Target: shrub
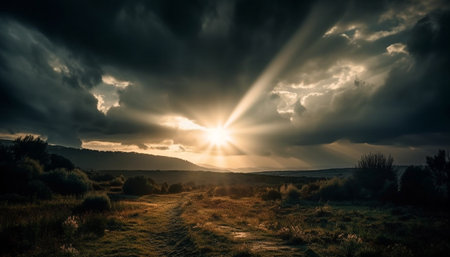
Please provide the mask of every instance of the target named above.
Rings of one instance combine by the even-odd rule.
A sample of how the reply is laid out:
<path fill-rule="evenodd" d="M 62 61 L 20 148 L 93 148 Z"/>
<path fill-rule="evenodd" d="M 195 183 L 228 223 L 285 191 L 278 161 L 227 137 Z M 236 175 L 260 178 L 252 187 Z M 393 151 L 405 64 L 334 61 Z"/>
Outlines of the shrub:
<path fill-rule="evenodd" d="M 444 194 L 449 198 L 450 190 L 450 155 L 446 154 L 446 150 L 439 150 L 437 155 L 431 157 L 427 156 L 426 159 L 427 165 L 431 172 L 434 178 L 436 186 L 440 187 L 444 186 Z"/>
<path fill-rule="evenodd" d="M 434 200 L 435 192 L 431 173 L 428 169 L 424 169 L 420 167 L 416 166 L 409 166 L 402 175 L 400 183 L 400 190 L 401 198 L 405 203 L 414 204 L 426 204 L 431 202 Z"/>
<path fill-rule="evenodd" d="M 395 170 L 393 168 L 393 159 L 390 155 L 387 157 L 380 153 L 370 153 L 366 155 L 363 155 L 357 165 L 358 169 L 354 172 L 353 176 L 355 183 L 361 187 L 361 197 L 368 199 L 394 200 L 397 190 L 397 178 Z"/>
<path fill-rule="evenodd" d="M 168 193 L 168 189 L 169 187 L 167 183 L 165 182 L 161 185 L 160 192 L 160 193 L 164 194 Z"/>
<path fill-rule="evenodd" d="M 111 205 L 110 198 L 105 194 L 99 194 L 97 195 L 90 195 L 85 198 L 80 207 L 80 211 L 90 212 L 88 211 L 97 212 L 107 211 L 111 209 Z"/>
<path fill-rule="evenodd" d="M 280 192 L 274 189 L 271 189 L 262 195 L 262 199 L 266 201 L 273 200 L 281 200 L 282 197 Z"/>
<path fill-rule="evenodd" d="M 305 199 L 316 200 L 333 200 L 337 201 L 346 200 L 352 200 L 358 197 L 359 193 L 359 190 L 353 178 L 341 178 L 335 177 L 327 180 L 323 180 L 315 182 L 305 185 L 301 188 L 300 193 L 301 197 Z"/>
<path fill-rule="evenodd" d="M 384 154 L 380 153 L 368 153 L 370 154 L 362 155 L 360 160 L 358 161 L 357 168 L 362 169 L 369 169 L 388 170 L 392 170 L 393 166 L 393 162 L 394 160 L 392 156 L 390 154 L 387 158 Z"/>
<path fill-rule="evenodd" d="M 179 193 L 183 191 L 183 187 L 181 183 L 179 183 L 175 184 L 170 185 L 169 189 L 168 187 L 168 192 L 171 193 Z"/>
<path fill-rule="evenodd" d="M 287 185 L 286 184 L 283 188 L 282 186 L 282 193 L 286 195 L 286 201 L 298 201 L 300 197 L 300 193 L 297 187 L 291 184 Z"/>
<path fill-rule="evenodd" d="M 42 175 L 42 179 L 53 192 L 65 195 L 82 195 L 92 188 L 91 183 L 86 174 L 80 170 L 76 169 L 70 172 L 64 169 L 58 169 Z"/>
<path fill-rule="evenodd" d="M 38 161 L 25 157 L 24 159 L 20 160 L 18 164 L 4 167 L 0 167 L 0 171 L 1 175 L 0 178 L 1 192 L 6 193 L 15 193 L 27 195 L 29 192 L 29 182 L 38 178 L 43 171 L 42 167 Z"/>
<path fill-rule="evenodd" d="M 125 178 L 124 179 L 123 175 L 121 175 L 117 177 L 110 181 L 110 185 L 113 186 L 122 186 L 124 184 Z"/>
<path fill-rule="evenodd" d="M 55 154 L 51 154 L 50 157 L 50 163 L 47 167 L 47 170 L 52 170 L 60 168 L 63 168 L 67 170 L 73 170 L 75 167 L 73 163 L 68 159 L 60 155 Z"/>
<path fill-rule="evenodd" d="M 303 185 L 300 190 L 300 194 L 301 198 L 306 199 L 308 199 L 315 195 L 320 188 L 320 182 L 318 181 L 314 182 L 312 182 L 308 184 Z"/>
<path fill-rule="evenodd" d="M 319 199 L 326 200 L 346 200 L 351 198 L 351 197 L 348 193 L 346 186 L 346 179 L 338 178 L 336 177 L 331 179 L 322 181 L 322 182 L 318 191 L 317 195 Z"/>
<path fill-rule="evenodd" d="M 150 179 L 143 176 L 135 176 L 137 177 L 132 177 L 127 179 L 124 184 L 123 187 L 123 191 L 125 194 L 136 195 L 143 195 L 150 194 L 154 192 L 155 188 L 153 180 Z"/>
<path fill-rule="evenodd" d="M 27 195 L 28 195 L 34 198 L 41 199 L 51 199 L 52 197 L 52 192 L 42 181 L 38 180 L 33 180 L 29 182 L 28 181 L 27 191 Z"/>
<path fill-rule="evenodd" d="M 20 137 L 15 140 L 12 148 L 16 162 L 26 157 L 39 161 L 42 165 L 47 166 L 49 162 L 49 155 L 47 152 L 47 143 L 38 137 L 34 137 L 30 135 L 24 137 Z"/>
<path fill-rule="evenodd" d="M 19 161 L 15 172 L 24 180 L 27 180 L 39 177 L 43 172 L 43 168 L 39 161 L 26 157 Z"/>
<path fill-rule="evenodd" d="M 105 173 L 93 172 L 89 174 L 89 178 L 94 181 L 100 182 L 109 181 L 115 179 L 115 177 L 113 175 Z"/>

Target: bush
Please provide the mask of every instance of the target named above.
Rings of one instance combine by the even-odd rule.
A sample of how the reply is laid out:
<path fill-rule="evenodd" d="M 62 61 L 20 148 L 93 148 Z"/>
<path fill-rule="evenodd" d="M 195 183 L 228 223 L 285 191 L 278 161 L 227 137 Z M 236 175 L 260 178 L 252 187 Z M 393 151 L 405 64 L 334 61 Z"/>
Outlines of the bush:
<path fill-rule="evenodd" d="M 52 197 L 52 192 L 42 181 L 38 180 L 33 180 L 29 182 L 27 188 L 27 195 L 28 195 L 34 198 L 41 199 L 51 199 Z"/>
<path fill-rule="evenodd" d="M 361 187 L 360 196 L 367 199 L 394 200 L 395 198 L 398 186 L 396 173 L 393 167 L 393 159 L 390 155 L 387 157 L 380 153 L 372 154 L 374 153 L 370 153 L 362 156 L 357 166 L 358 169 L 354 172 L 353 177 L 355 183 Z"/>
<path fill-rule="evenodd" d="M 55 154 L 51 154 L 50 157 L 50 163 L 47 168 L 47 170 L 55 170 L 53 169 L 63 168 L 67 170 L 73 170 L 75 167 L 73 163 L 68 159 L 60 155 Z"/>
<path fill-rule="evenodd" d="M 285 196 L 286 194 L 286 201 L 290 202 L 294 201 L 298 201 L 300 198 L 300 193 L 297 187 L 291 184 L 287 185 L 285 185 L 285 186 L 280 189 L 282 189 L 281 191 Z"/>
<path fill-rule="evenodd" d="M 350 178 L 341 178 L 335 177 L 327 180 L 323 180 L 311 183 L 303 186 L 300 191 L 301 197 L 305 199 L 316 200 L 332 200 L 337 201 L 348 200 L 352 200 L 358 198 L 359 192 L 357 185 L 355 183 L 354 179 Z"/>
<path fill-rule="evenodd" d="M 42 179 L 53 192 L 65 195 L 83 195 L 92 188 L 92 185 L 86 174 L 80 170 L 76 169 L 70 172 L 64 169 L 58 169 L 42 175 Z"/>
<path fill-rule="evenodd" d="M 273 200 L 281 200 L 282 197 L 280 192 L 274 189 L 271 189 L 262 195 L 262 199 L 266 201 Z"/>
<path fill-rule="evenodd" d="M 164 194 L 168 193 L 168 189 L 169 187 L 167 183 L 165 182 L 161 185 L 160 192 L 160 193 Z"/>
<path fill-rule="evenodd" d="M 431 157 L 427 156 L 426 159 L 427 165 L 431 172 L 433 176 L 436 185 L 439 190 L 443 189 L 443 195 L 449 197 L 450 193 L 450 155 L 446 154 L 446 150 L 439 150 L 437 155 Z"/>
<path fill-rule="evenodd" d="M 40 175 L 43 171 L 42 167 L 38 161 L 25 157 L 16 164 L 5 166 L 7 167 L 0 167 L 0 183 L 1 187 L 0 192 L 7 193 L 16 193 L 24 195 L 28 195 L 33 189 L 29 188 L 30 184 L 30 181 L 38 179 Z"/>
<path fill-rule="evenodd" d="M 22 180 L 28 180 L 39 177 L 43 172 L 43 168 L 39 161 L 25 157 L 18 163 L 16 170 L 17 175 L 21 177 Z"/>
<path fill-rule="evenodd" d="M 369 169 L 388 170 L 392 170 L 394 160 L 392 156 L 390 154 L 387 158 L 384 154 L 380 153 L 368 153 L 370 154 L 362 155 L 360 160 L 358 161 L 357 168 L 362 169 Z"/>
<path fill-rule="evenodd" d="M 48 144 L 44 141 L 38 137 L 34 137 L 30 135 L 25 136 L 17 138 L 14 142 L 12 148 L 15 160 L 18 161 L 26 157 L 39 161 L 42 165 L 47 166 L 49 162 L 49 155 L 47 152 L 47 148 Z"/>
<path fill-rule="evenodd" d="M 301 198 L 305 199 L 309 199 L 310 198 L 315 194 L 317 193 L 317 192 L 320 188 L 320 182 L 318 181 L 303 185 L 300 190 L 300 194 Z"/>
<path fill-rule="evenodd" d="M 124 179 L 123 175 L 121 175 L 117 177 L 112 180 L 111 180 L 109 184 L 112 186 L 122 186 L 124 184 L 125 178 Z"/>
<path fill-rule="evenodd" d="M 101 194 L 97 195 L 90 195 L 85 198 L 80 207 L 80 210 L 86 212 L 92 211 L 93 212 L 98 212 L 107 211 L 111 209 L 111 205 L 110 198 L 105 194 Z"/>
<path fill-rule="evenodd" d="M 434 201 L 436 195 L 431 173 L 428 169 L 424 169 L 420 167 L 416 166 L 409 166 L 402 175 L 400 183 L 400 190 L 401 200 L 406 203 L 411 204 L 428 204 Z"/>
<path fill-rule="evenodd" d="M 94 172 L 89 174 L 89 178 L 94 181 L 100 182 L 109 181 L 115 179 L 115 177 L 113 175 L 105 173 Z"/>
<path fill-rule="evenodd" d="M 175 184 L 170 185 L 169 189 L 168 187 L 168 192 L 171 193 L 179 193 L 183 191 L 183 187 L 181 183 L 179 183 Z"/>
<path fill-rule="evenodd" d="M 338 178 L 336 177 L 331 179 L 322 181 L 320 188 L 317 194 L 318 198 L 324 200 L 335 200 L 340 201 L 344 200 L 351 199 L 352 196 L 348 193 L 346 185 L 347 181 L 346 179 Z"/>
<path fill-rule="evenodd" d="M 154 193 L 155 189 L 154 182 L 150 179 L 143 176 L 135 176 L 137 177 L 132 177 L 127 179 L 124 184 L 123 187 L 123 191 L 125 194 L 136 195 L 144 195 Z"/>

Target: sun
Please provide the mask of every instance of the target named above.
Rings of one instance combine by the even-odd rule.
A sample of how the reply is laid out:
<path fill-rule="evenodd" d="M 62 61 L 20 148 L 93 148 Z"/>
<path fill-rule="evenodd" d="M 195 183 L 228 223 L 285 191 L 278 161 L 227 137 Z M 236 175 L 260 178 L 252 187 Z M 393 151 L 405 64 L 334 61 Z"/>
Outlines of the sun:
<path fill-rule="evenodd" d="M 226 144 L 231 140 L 230 133 L 226 128 L 222 127 L 215 127 L 217 128 L 212 128 L 206 129 L 206 137 L 210 144 L 216 146 L 222 146 Z"/>

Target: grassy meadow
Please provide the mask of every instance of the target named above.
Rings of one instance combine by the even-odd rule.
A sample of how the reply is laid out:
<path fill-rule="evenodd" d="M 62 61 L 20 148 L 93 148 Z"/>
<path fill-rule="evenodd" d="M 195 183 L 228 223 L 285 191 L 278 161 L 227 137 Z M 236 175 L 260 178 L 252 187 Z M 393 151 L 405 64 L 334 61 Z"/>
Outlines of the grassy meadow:
<path fill-rule="evenodd" d="M 82 171 L 62 156 L 47 155 L 44 142 L 31 137 L 17 140 L 13 146 L 1 148 L 0 237 L 0 256 L 10 257 L 15 256 L 199 256 L 340 256 L 344 257 L 359 256 L 447 256 L 450 251 L 450 231 L 447 189 L 448 180 L 437 180 L 439 174 L 446 175 L 450 162 L 443 151 L 432 157 L 427 157 L 427 167 L 411 166 L 405 169 L 399 179 L 391 157 L 379 153 L 363 156 L 352 174 L 344 177 L 322 178 L 279 176 L 271 174 L 253 174 L 182 171 Z"/>
<path fill-rule="evenodd" d="M 450 249 L 448 213 L 436 210 L 426 210 L 409 206 L 398 206 L 368 202 L 331 202 L 309 201 L 291 197 L 288 191 L 281 193 L 281 199 L 263 200 L 264 193 L 268 191 L 269 187 L 248 185 L 246 191 L 233 186 L 210 186 L 178 193 L 137 196 L 124 195 L 120 192 L 109 192 L 112 208 L 100 212 L 79 210 L 83 200 L 75 197 L 66 196 L 33 203 L 2 204 L 0 213 L 2 246 L 1 256 L 445 256 Z M 294 186 L 289 186 L 291 190 L 295 190 Z"/>

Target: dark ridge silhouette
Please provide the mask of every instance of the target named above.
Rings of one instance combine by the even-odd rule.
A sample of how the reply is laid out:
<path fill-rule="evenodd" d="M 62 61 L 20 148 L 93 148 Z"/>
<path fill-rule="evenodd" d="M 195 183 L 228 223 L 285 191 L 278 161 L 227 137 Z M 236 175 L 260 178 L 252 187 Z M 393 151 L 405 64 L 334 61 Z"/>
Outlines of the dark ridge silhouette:
<path fill-rule="evenodd" d="M 72 161 L 77 166 L 83 169 L 88 170 L 92 169 L 93 170 L 204 170 L 206 169 L 185 160 L 171 157 L 161 156 L 131 152 L 124 152 L 100 151 L 84 149 L 78 149 L 60 146 L 55 146 L 49 145 L 48 148 L 49 153 L 60 155 Z"/>
<path fill-rule="evenodd" d="M 48 145 L 47 148 L 49 154 L 55 154 L 66 158 L 72 162 L 76 166 L 85 170 L 166 170 L 210 170 L 182 159 L 171 157 L 137 153 L 133 152 L 107 151 L 101 151 L 85 149 L 79 149 L 55 145 Z M 1 145 L 9 146 L 13 144 L 13 141 L 7 140 L 0 140 Z"/>

